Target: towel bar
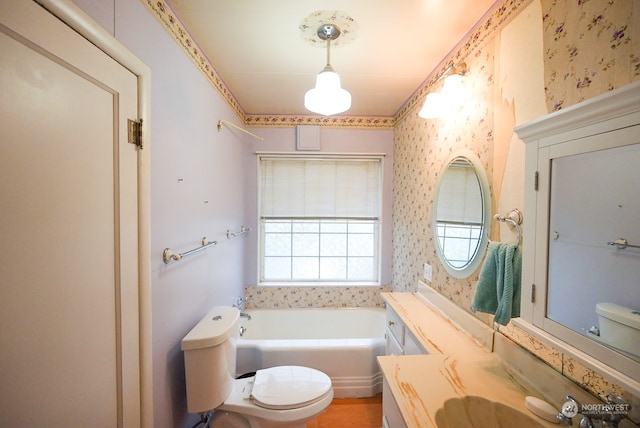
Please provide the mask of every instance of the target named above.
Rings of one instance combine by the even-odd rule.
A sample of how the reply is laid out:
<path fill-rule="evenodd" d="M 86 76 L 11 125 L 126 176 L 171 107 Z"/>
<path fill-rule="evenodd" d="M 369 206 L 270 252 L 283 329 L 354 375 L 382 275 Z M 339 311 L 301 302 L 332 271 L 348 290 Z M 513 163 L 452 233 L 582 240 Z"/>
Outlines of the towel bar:
<path fill-rule="evenodd" d="M 516 245 L 520 245 L 522 238 L 522 230 L 519 224 L 522 224 L 523 218 L 521 211 L 515 208 L 503 217 L 497 214 L 494 216 L 494 220 L 502 222 L 506 222 L 516 229 L 517 234 L 517 238 L 515 244 Z"/>
<path fill-rule="evenodd" d="M 640 246 L 636 245 L 633 245 L 629 244 L 627 240 L 623 238 L 620 238 L 616 240 L 611 242 L 607 242 L 607 245 L 613 246 L 617 246 L 618 249 L 624 249 L 628 247 L 631 248 L 640 248 Z"/>
<path fill-rule="evenodd" d="M 203 237 L 201 246 L 183 253 L 174 254 L 169 248 L 165 248 L 162 255 L 163 261 L 166 265 L 172 261 L 178 261 L 193 254 L 197 253 L 211 246 L 217 245 L 217 241 L 210 241 L 205 237 Z"/>
<path fill-rule="evenodd" d="M 251 231 L 251 228 L 246 228 L 245 226 L 241 226 L 240 230 L 237 232 L 231 232 L 231 230 L 227 230 L 226 235 L 228 240 L 229 239 L 230 239 L 247 233 Z"/>

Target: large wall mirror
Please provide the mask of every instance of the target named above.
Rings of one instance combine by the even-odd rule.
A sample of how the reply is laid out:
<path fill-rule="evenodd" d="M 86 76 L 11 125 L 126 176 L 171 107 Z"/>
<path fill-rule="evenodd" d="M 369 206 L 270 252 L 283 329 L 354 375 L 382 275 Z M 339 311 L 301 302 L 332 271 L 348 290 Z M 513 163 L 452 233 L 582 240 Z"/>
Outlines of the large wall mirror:
<path fill-rule="evenodd" d="M 488 229 L 490 225 L 491 198 L 487 176 L 482 166 L 473 153 L 465 151 L 455 153 L 445 163 L 439 177 L 434 200 L 433 219 L 433 230 L 438 255 L 448 273 L 457 278 L 465 278 L 471 275 L 477 268 L 482 260 L 488 239 Z"/>
<path fill-rule="evenodd" d="M 537 328 L 559 340 L 558 347 L 586 365 L 604 372 L 617 383 L 640 394 L 640 268 L 640 129 L 640 81 L 517 128 L 516 132 L 527 144 L 525 176 L 532 182 L 525 190 L 525 211 L 529 218 L 524 231 L 523 272 L 522 287 L 536 287 L 530 292 L 535 298 L 522 300 L 521 313 L 524 323 L 517 324 L 537 335 Z M 537 190 L 531 179 L 536 176 Z M 528 288 L 521 295 L 529 295 Z"/>
<path fill-rule="evenodd" d="M 548 246 L 549 258 L 548 273 L 547 318 L 605 345 L 612 347 L 640 362 L 640 220 L 640 144 L 625 146 L 555 158 L 551 162 L 549 229 L 552 235 Z"/>

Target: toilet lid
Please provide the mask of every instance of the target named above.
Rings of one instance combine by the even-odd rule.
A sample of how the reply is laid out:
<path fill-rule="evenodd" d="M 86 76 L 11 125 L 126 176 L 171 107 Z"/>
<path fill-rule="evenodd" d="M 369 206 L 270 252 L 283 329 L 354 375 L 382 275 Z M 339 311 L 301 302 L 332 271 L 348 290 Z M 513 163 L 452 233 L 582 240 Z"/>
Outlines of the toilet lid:
<path fill-rule="evenodd" d="M 279 366 L 257 371 L 251 393 L 251 397 L 256 405 L 270 409 L 291 409 L 305 406 L 318 400 L 331 390 L 331 380 L 325 373 L 308 367 L 292 366 Z"/>

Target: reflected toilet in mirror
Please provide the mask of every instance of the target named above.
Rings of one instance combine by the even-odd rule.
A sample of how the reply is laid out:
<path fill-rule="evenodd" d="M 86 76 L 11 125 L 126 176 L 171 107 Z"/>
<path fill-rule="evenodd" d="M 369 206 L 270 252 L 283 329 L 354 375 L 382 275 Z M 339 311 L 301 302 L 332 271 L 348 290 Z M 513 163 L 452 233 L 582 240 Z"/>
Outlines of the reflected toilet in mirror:
<path fill-rule="evenodd" d="M 640 357 L 640 311 L 636 311 L 626 307 L 612 303 L 598 303 L 595 308 L 598 318 L 598 327 L 595 331 L 590 328 L 589 332 L 594 335 L 594 339 L 624 352 L 637 359 Z"/>

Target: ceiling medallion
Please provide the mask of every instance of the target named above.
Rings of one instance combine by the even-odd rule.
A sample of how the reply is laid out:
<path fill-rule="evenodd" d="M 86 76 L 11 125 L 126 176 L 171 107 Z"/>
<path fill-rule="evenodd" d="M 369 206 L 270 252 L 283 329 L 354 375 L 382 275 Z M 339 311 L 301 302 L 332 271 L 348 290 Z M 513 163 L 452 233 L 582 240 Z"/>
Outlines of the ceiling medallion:
<path fill-rule="evenodd" d="M 300 36 L 313 46 L 322 48 L 326 47 L 326 42 L 327 38 L 321 38 L 325 35 L 320 33 L 318 29 L 326 24 L 331 24 L 338 29 L 339 37 L 331 42 L 333 47 L 345 45 L 355 40 L 358 27 L 357 21 L 344 11 L 335 11 L 320 10 L 313 12 L 299 24 Z"/>

